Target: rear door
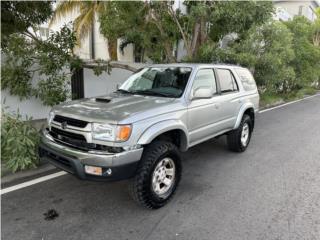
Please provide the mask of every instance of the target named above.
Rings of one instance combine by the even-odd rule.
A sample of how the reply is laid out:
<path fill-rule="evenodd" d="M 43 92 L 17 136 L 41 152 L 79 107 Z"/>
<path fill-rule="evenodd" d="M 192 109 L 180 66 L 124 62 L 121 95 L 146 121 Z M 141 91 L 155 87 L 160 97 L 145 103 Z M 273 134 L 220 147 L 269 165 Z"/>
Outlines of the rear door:
<path fill-rule="evenodd" d="M 228 130 L 232 129 L 234 126 L 236 121 L 237 115 L 239 111 L 241 106 L 241 102 L 239 88 L 238 84 L 234 75 L 231 69 L 223 68 L 216 68 L 215 71 L 217 79 L 220 92 L 221 107 L 222 111 L 221 113 L 223 117 L 222 118 L 220 124 L 221 129 Z"/>

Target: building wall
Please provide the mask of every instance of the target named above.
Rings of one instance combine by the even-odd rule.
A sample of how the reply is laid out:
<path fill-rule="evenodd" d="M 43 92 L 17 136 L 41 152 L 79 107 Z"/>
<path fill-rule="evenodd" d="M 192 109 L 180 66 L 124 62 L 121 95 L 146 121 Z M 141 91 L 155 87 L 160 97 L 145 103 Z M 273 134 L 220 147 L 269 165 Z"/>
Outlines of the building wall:
<path fill-rule="evenodd" d="M 27 114 L 28 117 L 32 117 L 34 119 L 42 119 L 47 117 L 51 107 L 47 106 L 44 106 L 40 100 L 34 97 L 22 100 L 17 96 L 11 95 L 9 91 L 5 90 L 1 90 L 1 105 L 2 109 L 6 112 L 11 112 L 15 113 L 19 111 L 19 112 L 24 118 Z M 39 78 L 38 74 L 35 74 L 31 82 L 33 87 L 34 87 L 38 84 Z"/>
<path fill-rule="evenodd" d="M 119 86 L 133 73 L 131 72 L 126 70 L 120 69 L 113 69 L 110 75 L 105 72 L 98 76 L 95 76 L 93 71 L 90 69 L 84 69 L 84 96 L 86 97 L 90 97 L 99 96 L 107 94 L 114 92 L 117 88 L 117 84 Z"/>
<path fill-rule="evenodd" d="M 121 51 L 119 45 L 120 47 L 122 39 L 118 39 L 117 42 L 118 47 L 117 49 L 117 53 L 118 61 L 127 62 L 131 63 L 135 62 L 134 55 L 134 45 L 132 44 L 127 45 L 123 50 L 124 51 Z"/>
<path fill-rule="evenodd" d="M 299 15 L 305 16 L 307 18 L 312 21 L 316 20 L 315 9 L 317 7 L 319 7 L 319 1 L 274 1 L 274 4 L 276 8 L 286 11 L 287 13 L 293 17 Z M 281 20 L 287 20 L 289 19 L 285 19 L 279 18 Z"/>
<path fill-rule="evenodd" d="M 110 74 L 109 76 L 109 74 L 105 72 L 98 76 L 94 75 L 94 74 L 93 70 L 89 69 L 84 69 L 84 96 L 87 97 L 101 96 L 102 95 L 109 94 L 115 91 L 129 76 L 133 74 L 133 72 L 123 69 L 113 68 Z M 146 64 L 137 63 L 135 64 L 129 64 L 133 67 L 137 69 L 141 68 L 146 66 Z"/>
<path fill-rule="evenodd" d="M 96 21 L 94 25 L 94 46 L 95 52 L 94 54 L 96 59 L 101 59 L 106 60 L 110 59 L 109 55 L 108 46 L 108 41 L 103 36 L 100 32 L 100 22 L 98 21 Z M 90 59 L 90 57 L 89 57 L 85 59 Z"/>
<path fill-rule="evenodd" d="M 10 93 L 9 92 L 5 90 L 1 90 L 1 105 L 5 112 L 12 112 L 16 113 L 18 111 L 23 117 L 23 118 L 27 115 L 28 117 L 32 117 L 34 119 L 43 119 L 47 117 L 51 107 L 47 107 L 43 105 L 39 99 L 35 99 L 34 97 L 31 98 L 26 100 L 20 101 L 19 97 L 10 95 Z"/>

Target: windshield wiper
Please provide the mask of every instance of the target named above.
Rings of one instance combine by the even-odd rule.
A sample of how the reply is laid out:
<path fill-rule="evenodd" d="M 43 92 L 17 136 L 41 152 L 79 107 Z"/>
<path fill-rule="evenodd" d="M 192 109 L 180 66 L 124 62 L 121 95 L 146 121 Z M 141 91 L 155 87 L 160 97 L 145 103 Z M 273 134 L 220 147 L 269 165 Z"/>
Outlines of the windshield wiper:
<path fill-rule="evenodd" d="M 136 91 L 132 92 L 135 94 L 148 95 L 154 96 L 169 97 L 176 97 L 171 94 L 163 93 L 159 92 L 155 92 L 151 90 L 138 90 L 140 91 Z"/>
<path fill-rule="evenodd" d="M 117 89 L 116 92 L 124 93 L 129 94 L 133 94 L 133 92 L 128 91 L 124 89 Z"/>

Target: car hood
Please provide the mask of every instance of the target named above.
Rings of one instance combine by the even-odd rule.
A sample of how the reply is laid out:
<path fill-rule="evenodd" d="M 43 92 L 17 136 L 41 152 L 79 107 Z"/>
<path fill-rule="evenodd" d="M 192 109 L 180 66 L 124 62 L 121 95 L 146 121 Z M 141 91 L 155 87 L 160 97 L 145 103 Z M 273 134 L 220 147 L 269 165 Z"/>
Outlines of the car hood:
<path fill-rule="evenodd" d="M 179 104 L 177 104 L 177 99 L 171 98 L 148 96 L 134 95 L 114 93 L 110 95 L 78 100 L 72 101 L 58 105 L 53 108 L 55 114 L 85 120 L 91 122 L 107 122 L 109 123 L 130 122 L 138 121 L 174 110 Z"/>

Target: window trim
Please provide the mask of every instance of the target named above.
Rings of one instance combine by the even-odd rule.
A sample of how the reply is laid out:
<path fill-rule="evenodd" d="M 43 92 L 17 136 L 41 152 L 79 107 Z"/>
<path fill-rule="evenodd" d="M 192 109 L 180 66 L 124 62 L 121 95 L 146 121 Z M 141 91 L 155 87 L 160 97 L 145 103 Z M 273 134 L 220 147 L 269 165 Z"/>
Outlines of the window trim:
<path fill-rule="evenodd" d="M 234 74 L 232 70 L 233 69 L 227 68 L 215 68 L 215 70 L 214 68 L 215 74 L 217 78 L 219 86 L 219 91 L 220 95 L 225 95 L 229 94 L 238 93 L 240 92 L 239 87 L 239 83 L 238 85 L 237 79 Z M 237 90 L 235 90 L 228 92 L 223 93 L 221 90 L 220 79 L 217 71 L 219 70 L 226 70 L 230 72 L 236 84 Z"/>
<path fill-rule="evenodd" d="M 202 68 L 199 68 L 195 73 L 192 81 L 192 85 L 191 85 L 189 97 L 191 97 L 193 93 L 193 88 L 195 80 L 196 77 L 199 71 L 204 70 L 208 70 L 208 69 L 213 71 L 214 79 L 214 80 L 216 84 L 216 92 L 212 95 L 211 99 L 212 98 L 221 94 L 220 88 L 219 81 L 217 81 L 217 76 L 215 70 L 215 68 L 213 67 L 206 67 Z"/>

